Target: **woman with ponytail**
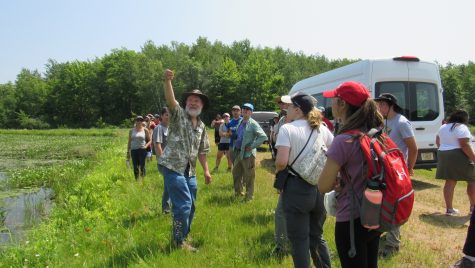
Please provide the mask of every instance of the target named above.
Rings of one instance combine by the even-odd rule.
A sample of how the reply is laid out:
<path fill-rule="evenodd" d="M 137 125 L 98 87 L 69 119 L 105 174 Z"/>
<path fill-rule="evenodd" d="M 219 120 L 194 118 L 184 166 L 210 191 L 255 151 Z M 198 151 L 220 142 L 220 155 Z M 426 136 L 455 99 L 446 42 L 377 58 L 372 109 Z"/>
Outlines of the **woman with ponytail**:
<path fill-rule="evenodd" d="M 328 192 L 334 189 L 339 192 L 337 204 L 335 231 L 335 241 L 342 268 L 350 267 L 355 268 L 370 268 L 377 267 L 379 239 L 381 233 L 375 230 L 370 230 L 363 227 L 360 222 L 359 209 L 351 210 L 353 197 L 361 201 L 366 185 L 366 162 L 358 140 L 346 132 L 353 130 L 358 130 L 365 133 L 374 128 L 379 128 L 383 126 L 383 117 L 378 111 L 376 102 L 370 98 L 369 90 L 362 84 L 350 81 L 342 84 L 334 90 L 324 92 L 323 97 L 332 98 L 332 110 L 334 117 L 341 119 L 341 126 L 332 144 L 327 153 L 328 158 L 319 180 L 318 187 L 322 193 Z M 356 251 L 356 255 L 350 257 L 350 222 L 353 218 L 354 226 L 354 236 Z M 346 171 L 340 173 L 342 178 L 337 178 L 339 171 Z"/>
<path fill-rule="evenodd" d="M 292 248 L 292 256 L 295 267 L 310 268 L 310 255 L 315 267 L 330 267 L 331 263 L 328 248 L 326 242 L 323 238 L 323 227 L 326 217 L 326 212 L 323 203 L 323 198 L 316 186 L 310 184 L 296 174 L 290 172 L 282 193 L 282 197 L 287 227 L 287 232 Z M 311 149 L 311 145 L 304 147 L 308 140 L 310 144 L 314 144 L 320 134 L 324 143 L 328 148 L 333 141 L 333 136 L 329 129 L 322 124 L 322 115 L 319 110 L 315 108 L 316 99 L 306 94 L 299 94 L 292 97 L 287 112 L 287 116 L 292 122 L 283 125 L 279 131 L 276 143 L 277 150 L 276 167 L 277 172 L 284 170 L 295 161 L 299 161 L 298 154 L 305 155 L 307 149 Z"/>

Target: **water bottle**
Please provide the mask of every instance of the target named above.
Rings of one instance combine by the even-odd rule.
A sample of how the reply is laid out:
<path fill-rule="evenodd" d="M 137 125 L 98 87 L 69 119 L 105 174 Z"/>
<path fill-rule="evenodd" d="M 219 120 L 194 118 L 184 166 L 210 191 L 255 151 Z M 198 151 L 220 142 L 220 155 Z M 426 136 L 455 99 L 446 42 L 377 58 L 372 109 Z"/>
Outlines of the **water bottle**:
<path fill-rule="evenodd" d="M 375 181 L 369 181 L 363 195 L 362 201 L 361 214 L 361 222 L 364 227 L 371 230 L 374 229 L 378 229 L 380 226 L 379 221 L 380 223 L 380 216 L 383 194 L 380 188 L 379 182 Z"/>
<path fill-rule="evenodd" d="M 129 169 L 130 167 L 130 161 L 128 158 L 126 161 L 126 168 Z"/>

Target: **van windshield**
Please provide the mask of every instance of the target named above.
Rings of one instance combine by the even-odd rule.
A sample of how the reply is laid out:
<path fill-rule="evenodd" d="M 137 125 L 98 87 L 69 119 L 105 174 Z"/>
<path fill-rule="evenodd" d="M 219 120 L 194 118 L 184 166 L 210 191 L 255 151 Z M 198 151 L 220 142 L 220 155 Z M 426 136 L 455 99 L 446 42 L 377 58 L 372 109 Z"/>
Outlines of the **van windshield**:
<path fill-rule="evenodd" d="M 377 82 L 375 85 L 375 96 L 378 96 L 383 93 L 389 93 L 394 95 L 398 100 L 398 104 L 403 110 L 403 114 L 411 121 L 431 121 L 437 118 L 440 112 L 437 88 L 435 84 L 420 82 L 394 81 L 388 82 Z"/>

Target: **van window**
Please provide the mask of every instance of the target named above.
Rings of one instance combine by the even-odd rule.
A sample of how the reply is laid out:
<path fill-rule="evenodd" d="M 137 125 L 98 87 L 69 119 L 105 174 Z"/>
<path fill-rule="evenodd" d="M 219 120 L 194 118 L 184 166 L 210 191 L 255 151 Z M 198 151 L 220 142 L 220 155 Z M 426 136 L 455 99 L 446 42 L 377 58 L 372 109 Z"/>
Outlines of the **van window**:
<path fill-rule="evenodd" d="M 316 100 L 317 98 L 317 107 L 322 106 L 325 108 L 325 117 L 331 120 L 333 120 L 332 110 L 331 105 L 331 99 L 330 99 L 323 97 L 323 93 L 319 93 L 312 95 Z"/>
<path fill-rule="evenodd" d="M 395 81 L 389 82 L 376 82 L 375 87 L 376 97 L 383 93 L 392 93 L 398 100 L 398 104 L 403 110 L 403 114 L 411 121 L 431 121 L 437 118 L 440 112 L 439 107 L 438 92 L 435 84 L 419 82 Z"/>

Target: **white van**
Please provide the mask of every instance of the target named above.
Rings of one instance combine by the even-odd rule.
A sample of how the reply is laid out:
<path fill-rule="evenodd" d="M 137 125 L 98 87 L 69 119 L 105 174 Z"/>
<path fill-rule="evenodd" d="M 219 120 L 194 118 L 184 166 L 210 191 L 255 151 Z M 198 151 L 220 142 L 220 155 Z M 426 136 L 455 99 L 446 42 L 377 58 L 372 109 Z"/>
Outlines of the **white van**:
<path fill-rule="evenodd" d="M 331 100 L 322 97 L 322 92 L 336 87 L 346 81 L 357 81 L 367 86 L 373 99 L 383 93 L 391 93 L 397 97 L 399 106 L 404 110 L 403 114 L 410 120 L 414 128 L 416 141 L 419 150 L 416 164 L 416 168 L 431 168 L 436 167 L 437 157 L 435 140 L 436 134 L 444 118 L 444 110 L 442 93 L 443 91 L 438 66 L 434 63 L 421 61 L 415 57 L 404 56 L 391 59 L 375 60 L 364 60 L 299 81 L 294 85 L 289 93 L 304 92 L 315 97 L 318 101 L 317 106 L 324 106 L 326 110 L 326 116 L 333 120 L 331 110 Z"/>

